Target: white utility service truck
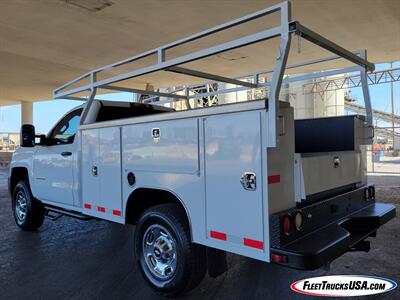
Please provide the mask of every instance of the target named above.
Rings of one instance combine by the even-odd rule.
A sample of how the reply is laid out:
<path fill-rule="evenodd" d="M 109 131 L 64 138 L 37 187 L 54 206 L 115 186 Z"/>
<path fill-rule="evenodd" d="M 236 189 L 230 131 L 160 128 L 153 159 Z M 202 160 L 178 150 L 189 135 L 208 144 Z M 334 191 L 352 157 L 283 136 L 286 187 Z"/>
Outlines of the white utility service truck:
<path fill-rule="evenodd" d="M 372 142 L 372 116 L 366 73 L 375 69 L 367 60 L 365 51 L 350 52 L 290 19 L 290 3 L 284 2 L 271 7 L 105 67 L 94 70 L 55 90 L 54 98 L 86 100 L 85 104 L 68 112 L 46 136 L 36 136 L 33 125 L 24 124 L 21 129 L 21 147 L 14 153 L 9 174 L 9 187 L 16 224 L 24 230 L 34 231 L 41 226 L 46 216 L 52 218 L 63 215 L 84 219 L 94 218 L 125 224 L 135 224 L 135 257 L 144 276 L 150 285 L 164 295 L 173 296 L 189 290 L 199 284 L 206 272 L 215 277 L 227 270 L 225 252 L 232 253 L 293 268 L 309 270 L 324 266 L 347 251 L 369 251 L 367 238 L 375 235 L 380 226 L 395 216 L 394 205 L 375 203 L 375 190 L 366 183 L 365 145 Z M 293 109 L 288 102 L 279 101 L 281 85 L 305 78 L 311 79 L 359 71 L 365 99 L 366 115 L 294 120 Z M 239 77 L 226 77 L 188 68 L 186 64 L 227 51 L 272 39 L 279 39 L 279 47 L 273 69 Z M 254 34 L 244 36 L 186 54 L 169 58 L 166 54 L 171 49 L 271 14 L 280 14 L 280 24 Z M 155 72 L 173 73 L 229 84 L 227 89 L 193 93 L 189 85 L 183 89 L 141 90 L 132 85 L 123 86 L 124 81 L 145 75 L 147 79 Z M 331 52 L 335 56 L 293 65 L 287 64 L 291 38 L 295 35 Z M 200 105 L 198 99 L 207 96 L 246 90 L 265 90 L 264 98 L 226 104 Z M 285 77 L 285 70 L 340 58 L 352 63 L 352 67 Z M 133 102 L 98 100 L 100 90 L 155 96 L 151 98 L 140 97 Z M 156 62 L 136 69 L 129 65 L 150 56 L 157 57 Z M 271 74 L 271 80 L 259 80 L 263 74 Z M 123 73 L 113 71 L 123 65 Z M 89 96 L 81 98 L 84 91 Z"/>

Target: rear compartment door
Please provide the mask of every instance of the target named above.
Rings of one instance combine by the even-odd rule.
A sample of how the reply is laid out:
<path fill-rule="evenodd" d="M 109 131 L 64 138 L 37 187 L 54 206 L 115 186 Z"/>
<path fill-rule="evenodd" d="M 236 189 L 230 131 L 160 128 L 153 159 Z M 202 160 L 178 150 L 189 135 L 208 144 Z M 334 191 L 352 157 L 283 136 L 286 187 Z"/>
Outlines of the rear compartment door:
<path fill-rule="evenodd" d="M 213 116 L 203 119 L 204 129 L 204 139 L 206 206 L 207 237 L 211 246 L 255 258 L 266 260 L 263 226 L 262 176 L 261 161 L 261 112 L 256 112 L 237 113 Z M 251 177 L 255 178 L 255 187 L 251 182 Z"/>

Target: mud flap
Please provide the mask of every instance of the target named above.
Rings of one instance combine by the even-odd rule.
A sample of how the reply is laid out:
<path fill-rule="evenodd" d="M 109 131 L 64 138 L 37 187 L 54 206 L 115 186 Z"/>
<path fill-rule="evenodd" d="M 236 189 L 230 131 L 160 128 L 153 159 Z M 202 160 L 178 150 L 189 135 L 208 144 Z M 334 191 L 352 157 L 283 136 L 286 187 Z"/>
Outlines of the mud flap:
<path fill-rule="evenodd" d="M 227 271 L 228 269 L 226 257 L 226 252 L 224 251 L 212 248 L 207 248 L 207 261 L 208 273 L 210 277 L 215 278 L 221 275 Z"/>

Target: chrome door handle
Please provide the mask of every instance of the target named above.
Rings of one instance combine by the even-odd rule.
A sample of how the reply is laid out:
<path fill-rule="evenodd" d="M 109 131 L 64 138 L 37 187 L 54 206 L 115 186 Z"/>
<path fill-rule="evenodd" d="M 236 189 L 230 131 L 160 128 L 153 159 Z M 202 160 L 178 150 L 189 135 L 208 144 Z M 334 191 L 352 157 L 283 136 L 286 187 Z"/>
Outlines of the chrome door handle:
<path fill-rule="evenodd" d="M 63 152 L 60 154 L 64 157 L 71 156 L 72 154 L 72 152 Z"/>
<path fill-rule="evenodd" d="M 91 171 L 94 176 L 97 176 L 98 174 L 98 167 L 96 166 L 92 166 L 92 167 Z"/>
<path fill-rule="evenodd" d="M 240 181 L 242 185 L 245 190 L 256 190 L 256 174 L 252 172 L 245 172 L 241 177 Z"/>

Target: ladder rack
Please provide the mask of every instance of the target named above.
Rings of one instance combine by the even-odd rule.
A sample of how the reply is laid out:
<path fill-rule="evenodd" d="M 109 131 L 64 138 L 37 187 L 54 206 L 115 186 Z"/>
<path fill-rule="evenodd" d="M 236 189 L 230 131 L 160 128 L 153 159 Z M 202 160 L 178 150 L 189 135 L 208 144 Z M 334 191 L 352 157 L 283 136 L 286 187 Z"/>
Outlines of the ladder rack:
<path fill-rule="evenodd" d="M 285 69 L 292 68 L 339 58 L 343 58 L 357 65 L 352 70 L 360 71 L 363 88 L 368 123 L 372 126 L 372 113 L 366 76 L 366 72 L 374 70 L 374 64 L 367 61 L 365 51 L 359 52 L 359 55 L 351 52 L 325 38 L 297 22 L 291 22 L 291 7 L 290 2 L 283 2 L 226 23 L 154 49 L 126 59 L 88 72 L 54 90 L 52 95 L 57 99 L 87 99 L 72 96 L 85 91 L 91 92 L 81 119 L 81 124 L 85 124 L 85 119 L 92 102 L 95 98 L 98 89 L 136 93 L 170 98 L 174 101 L 186 100 L 188 104 L 190 99 L 196 98 L 196 95 L 189 95 L 187 86 L 185 95 L 177 94 L 175 90 L 169 93 L 144 90 L 118 86 L 114 84 L 125 80 L 160 71 L 173 72 L 210 80 L 217 82 L 229 83 L 238 86 L 235 90 L 246 89 L 263 88 L 268 87 L 270 92 L 268 101 L 269 119 L 268 124 L 270 131 L 268 142 L 268 147 L 275 147 L 277 143 L 276 126 L 278 111 L 278 103 L 282 82 L 290 82 L 291 78 L 283 79 Z M 232 78 L 181 67 L 180 65 L 218 54 L 230 50 L 267 40 L 273 38 L 280 38 L 280 44 L 274 68 L 263 72 L 255 73 Z M 171 59 L 166 59 L 166 51 L 176 47 L 222 31 L 274 13 L 280 13 L 280 25 L 249 35 Z M 335 54 L 333 57 L 287 66 L 287 59 L 290 46 L 290 38 L 293 33 Z M 98 75 L 118 67 L 146 58 L 153 55 L 157 56 L 157 63 L 148 66 L 132 70 L 122 74 L 105 78 L 97 81 Z M 272 73 L 272 81 L 265 83 L 258 82 L 260 73 Z M 76 86 L 89 78 L 90 84 Z M 251 76 L 251 80 L 247 81 L 242 79 Z M 232 92 L 232 88 L 223 92 Z"/>

